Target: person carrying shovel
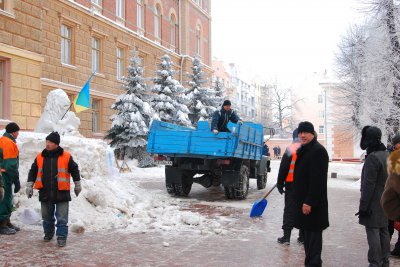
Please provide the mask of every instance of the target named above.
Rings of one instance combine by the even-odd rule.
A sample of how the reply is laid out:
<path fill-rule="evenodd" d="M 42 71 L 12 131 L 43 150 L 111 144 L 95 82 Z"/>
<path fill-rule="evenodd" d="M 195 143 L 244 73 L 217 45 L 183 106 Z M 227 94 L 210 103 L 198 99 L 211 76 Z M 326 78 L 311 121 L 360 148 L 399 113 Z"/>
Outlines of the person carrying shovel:
<path fill-rule="evenodd" d="M 281 161 L 278 174 L 277 184 L 277 188 L 280 194 L 284 194 L 284 204 L 283 223 L 282 227 L 283 231 L 283 236 L 277 239 L 277 243 L 289 245 L 290 243 L 291 232 L 294 226 L 295 207 L 293 197 L 293 190 L 294 172 L 295 164 L 297 157 L 297 151 L 300 146 L 298 136 L 298 132 L 297 127 L 293 132 L 293 143 L 289 145 L 284 154 Z M 300 229 L 298 239 L 297 239 L 299 243 L 304 243 L 303 235 Z"/>

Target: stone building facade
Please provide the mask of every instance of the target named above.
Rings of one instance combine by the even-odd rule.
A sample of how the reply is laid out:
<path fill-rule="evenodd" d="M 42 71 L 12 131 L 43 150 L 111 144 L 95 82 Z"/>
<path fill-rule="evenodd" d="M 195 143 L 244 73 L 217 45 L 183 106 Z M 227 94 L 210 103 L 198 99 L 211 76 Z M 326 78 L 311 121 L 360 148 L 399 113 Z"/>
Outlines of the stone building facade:
<path fill-rule="evenodd" d="M 59 87 L 67 92 L 72 101 L 77 95 L 91 74 L 96 71 L 91 83 L 91 109 L 78 114 L 81 120 L 80 132 L 87 137 L 102 137 L 110 127 L 111 106 L 121 92 L 122 78 L 126 73 L 132 49 L 136 51 L 142 60 L 145 78 L 151 83 L 161 56 L 167 54 L 172 58 L 176 72 L 175 78 L 185 85 L 186 79 L 186 72 L 190 71 L 192 57 L 199 56 L 204 64 L 204 71 L 211 74 L 211 31 L 210 0 L 33 0 L 0 0 L 0 56 L 2 100 L 2 119 L 15 121 L 20 124 L 22 129 L 30 130 L 34 128 L 44 106 L 48 92 Z"/>

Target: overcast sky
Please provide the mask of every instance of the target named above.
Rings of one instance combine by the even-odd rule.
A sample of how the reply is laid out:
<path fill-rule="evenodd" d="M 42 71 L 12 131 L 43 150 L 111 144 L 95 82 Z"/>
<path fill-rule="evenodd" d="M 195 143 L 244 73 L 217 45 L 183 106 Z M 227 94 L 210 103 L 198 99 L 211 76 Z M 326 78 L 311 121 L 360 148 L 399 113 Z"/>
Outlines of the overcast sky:
<path fill-rule="evenodd" d="M 360 21 L 362 16 L 360 12 L 360 3 L 356 0 L 249 0 L 245 1 L 239 0 L 212 0 L 212 55 L 227 63 L 234 62 L 238 64 L 240 68 L 248 72 L 257 73 L 270 80 L 276 77 L 281 81 L 285 80 L 285 84 L 290 85 L 307 74 L 315 72 L 320 72 L 326 69 L 331 70 L 334 62 L 334 54 L 341 36 L 345 34 L 350 25 Z"/>

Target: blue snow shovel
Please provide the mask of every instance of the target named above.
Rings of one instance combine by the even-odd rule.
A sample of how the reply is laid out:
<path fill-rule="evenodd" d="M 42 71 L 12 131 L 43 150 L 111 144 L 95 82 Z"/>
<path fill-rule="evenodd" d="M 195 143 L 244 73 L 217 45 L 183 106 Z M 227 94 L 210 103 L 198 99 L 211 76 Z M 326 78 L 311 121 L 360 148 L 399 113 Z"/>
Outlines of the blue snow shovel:
<path fill-rule="evenodd" d="M 266 199 L 271 192 L 276 188 L 277 184 L 275 184 L 266 194 L 261 200 L 255 202 L 252 207 L 250 214 L 250 217 L 261 217 L 268 203 L 267 199 Z"/>

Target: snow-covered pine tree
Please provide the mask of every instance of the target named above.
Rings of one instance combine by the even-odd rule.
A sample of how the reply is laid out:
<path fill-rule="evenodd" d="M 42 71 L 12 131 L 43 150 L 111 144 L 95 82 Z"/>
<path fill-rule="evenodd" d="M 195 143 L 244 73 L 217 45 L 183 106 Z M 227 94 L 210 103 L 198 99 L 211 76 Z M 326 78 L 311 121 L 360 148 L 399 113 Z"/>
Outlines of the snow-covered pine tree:
<path fill-rule="evenodd" d="M 143 78 L 143 71 L 140 60 L 134 51 L 130 60 L 130 64 L 127 69 L 128 73 L 127 77 L 123 78 L 124 83 L 122 87 L 126 92 L 118 96 L 111 108 L 116 110 L 116 114 L 111 117 L 112 122 L 111 127 L 105 138 L 111 140 L 110 145 L 116 149 L 116 154 L 122 157 L 136 158 L 142 160 L 145 154 L 145 150 L 147 142 L 147 136 L 149 129 L 149 124 L 154 112 L 150 105 L 144 100 L 147 87 Z"/>
<path fill-rule="evenodd" d="M 158 116 L 163 121 L 173 123 L 184 126 L 192 126 L 192 125 L 188 117 L 189 111 L 187 106 L 188 100 L 185 94 L 185 89 L 177 80 L 173 79 L 175 72 L 172 68 L 172 63 L 170 58 L 167 54 L 161 57 L 161 63 L 158 64 L 157 77 L 153 79 L 155 86 L 151 89 L 154 95 L 151 101 L 151 104 Z"/>
<path fill-rule="evenodd" d="M 190 100 L 188 107 L 190 112 L 189 116 L 193 125 L 197 125 L 198 120 L 206 120 L 210 118 L 215 110 L 214 103 L 216 101 L 215 96 L 214 90 L 207 88 L 203 87 L 204 82 L 205 84 L 204 73 L 202 69 L 202 64 L 199 58 L 195 57 L 192 62 L 192 74 L 188 75 L 190 80 L 188 81 L 190 87 L 188 91 L 187 95 Z"/>
<path fill-rule="evenodd" d="M 224 86 L 220 78 L 218 76 L 215 81 L 215 94 L 214 107 L 217 109 L 219 109 L 221 106 L 223 102 L 226 97 L 226 95 L 223 86 Z"/>

